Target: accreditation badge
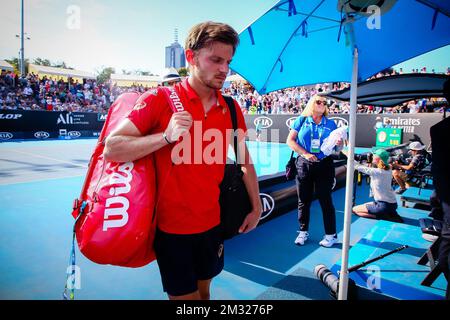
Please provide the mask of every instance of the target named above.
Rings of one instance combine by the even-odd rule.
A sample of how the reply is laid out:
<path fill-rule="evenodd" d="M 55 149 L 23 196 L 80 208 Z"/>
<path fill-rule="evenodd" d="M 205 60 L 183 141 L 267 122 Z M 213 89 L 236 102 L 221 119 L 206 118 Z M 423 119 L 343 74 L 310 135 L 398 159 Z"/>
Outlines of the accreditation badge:
<path fill-rule="evenodd" d="M 311 153 L 320 153 L 320 139 L 312 139 L 311 142 Z"/>

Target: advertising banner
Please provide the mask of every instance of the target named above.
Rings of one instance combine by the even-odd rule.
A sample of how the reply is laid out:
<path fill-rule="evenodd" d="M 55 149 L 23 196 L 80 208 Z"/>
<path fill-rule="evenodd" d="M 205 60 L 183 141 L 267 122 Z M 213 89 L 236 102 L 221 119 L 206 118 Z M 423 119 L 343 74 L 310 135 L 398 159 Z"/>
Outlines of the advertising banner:
<path fill-rule="evenodd" d="M 13 139 L 44 139 L 61 137 L 66 138 L 74 138 L 97 137 L 106 119 L 106 114 L 94 113 L 68 112 L 31 111 L 19 110 L 0 110 L 0 141 L 5 141 Z M 384 124 L 389 124 L 393 129 L 402 128 L 403 143 L 406 143 L 416 135 L 428 146 L 430 142 L 429 128 L 443 118 L 441 113 L 419 113 L 417 114 L 357 114 L 356 147 L 372 147 L 376 145 L 376 117 L 380 116 Z M 256 126 L 261 127 L 260 141 L 284 143 L 289 133 L 290 127 L 299 115 L 262 115 L 245 115 L 246 126 L 249 130 L 248 135 L 250 140 L 256 140 Z M 338 127 L 348 126 L 348 114 L 330 114 L 328 118 L 336 122 Z"/>

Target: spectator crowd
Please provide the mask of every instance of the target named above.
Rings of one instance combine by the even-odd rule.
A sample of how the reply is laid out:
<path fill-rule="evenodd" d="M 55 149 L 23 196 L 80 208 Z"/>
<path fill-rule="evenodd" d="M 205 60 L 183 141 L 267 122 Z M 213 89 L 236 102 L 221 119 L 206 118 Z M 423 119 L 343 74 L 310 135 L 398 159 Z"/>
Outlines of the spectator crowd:
<path fill-rule="evenodd" d="M 348 88 L 351 84 L 345 83 L 318 84 L 314 86 L 307 86 L 291 88 L 280 90 L 263 95 L 259 95 L 249 84 L 243 83 L 232 83 L 224 92 L 234 97 L 239 103 L 244 114 L 297 114 L 303 111 L 310 97 L 318 93 L 341 90 Z M 408 113 L 431 112 L 443 112 L 445 108 L 449 107 L 443 98 L 427 99 L 413 100 L 391 108 L 384 108 L 368 105 L 358 105 L 358 113 Z M 327 99 L 327 105 L 331 114 L 339 113 L 344 114 L 349 113 L 350 107 L 350 103 L 331 99 Z M 403 70 L 400 67 L 399 71 L 391 70 L 379 73 L 367 80 L 385 77 L 393 75 L 402 74 Z M 427 73 L 426 67 L 420 70 L 416 69 L 411 70 L 414 73 Z M 447 69 L 447 75 L 450 75 L 450 71 Z"/>
<path fill-rule="evenodd" d="M 81 83 L 72 80 L 66 81 L 44 77 L 40 80 L 36 74 L 29 74 L 25 77 L 19 77 L 13 73 L 2 71 L 0 77 L 0 109 L 15 110 L 15 109 L 45 111 L 93 112 L 100 113 L 107 113 L 109 107 L 120 94 L 127 91 L 135 91 L 144 92 L 147 88 L 140 86 L 128 88 L 121 88 L 107 84 L 99 84 L 94 80 L 85 80 Z"/>
<path fill-rule="evenodd" d="M 57 80 L 45 77 L 40 79 L 37 75 L 31 73 L 24 77 L 19 77 L 11 72 L 2 71 L 0 75 L 0 109 L 15 110 L 13 109 L 58 111 L 107 113 L 109 107 L 120 94 L 127 91 L 134 91 L 145 92 L 148 88 L 141 86 L 135 86 L 127 88 L 118 87 L 108 83 L 100 84 L 93 80 L 84 80 L 80 83 L 69 78 L 69 81 Z M 297 114 L 303 111 L 310 97 L 317 93 L 340 90 L 350 87 L 348 83 L 340 83 L 322 84 L 284 89 L 261 95 L 248 83 L 234 82 L 228 88 L 222 89 L 224 93 L 233 96 L 239 103 L 244 114 Z M 443 112 L 449 105 L 444 103 L 445 99 L 422 99 L 420 100 L 413 100 L 391 108 L 384 108 L 367 105 L 358 105 L 358 113 L 408 113 L 431 112 Z M 349 113 L 350 103 L 329 99 L 327 102 L 330 114 Z M 392 70 L 379 73 L 371 78 L 379 78 L 403 73 L 402 69 L 396 71 Z M 426 68 L 411 70 L 417 73 L 427 73 Z M 449 70 L 446 75 L 450 75 Z"/>

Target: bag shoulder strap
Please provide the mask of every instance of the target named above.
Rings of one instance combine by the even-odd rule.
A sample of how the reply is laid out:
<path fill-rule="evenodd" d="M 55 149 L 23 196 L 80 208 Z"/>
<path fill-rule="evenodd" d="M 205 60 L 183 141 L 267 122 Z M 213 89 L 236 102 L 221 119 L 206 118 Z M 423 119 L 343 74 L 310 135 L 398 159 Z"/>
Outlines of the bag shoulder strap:
<path fill-rule="evenodd" d="M 238 158 L 237 138 L 236 131 L 238 126 L 237 125 L 237 117 L 236 110 L 233 98 L 230 96 L 226 95 L 222 95 L 227 104 L 230 113 L 233 129 L 233 145 L 235 153 L 236 158 L 236 162 Z"/>
<path fill-rule="evenodd" d="M 303 116 L 299 116 L 300 118 L 300 127 L 302 127 L 307 117 Z"/>
<path fill-rule="evenodd" d="M 173 113 L 185 111 L 185 109 L 181 100 L 179 96 L 174 87 L 160 87 L 157 92 L 162 91 Z M 161 197 L 162 194 L 165 188 L 170 175 L 173 169 L 173 165 L 172 165 L 168 172 L 164 181 L 161 187 L 161 191 L 160 195 L 156 200 L 152 217 L 152 223 L 156 217 L 156 214 Z"/>
<path fill-rule="evenodd" d="M 307 117 L 303 116 L 300 116 L 300 128 L 302 127 Z M 292 150 L 290 159 L 292 159 L 294 155 L 294 150 L 293 152 Z"/>
<path fill-rule="evenodd" d="M 233 130 L 237 130 L 237 116 L 234 101 L 232 97 L 227 95 L 222 95 L 227 104 L 230 111 L 231 121 L 232 119 Z"/>
<path fill-rule="evenodd" d="M 174 113 L 179 112 L 185 111 L 185 109 L 183 105 L 179 96 L 174 87 L 160 87 L 160 89 L 164 94 L 171 108 Z"/>

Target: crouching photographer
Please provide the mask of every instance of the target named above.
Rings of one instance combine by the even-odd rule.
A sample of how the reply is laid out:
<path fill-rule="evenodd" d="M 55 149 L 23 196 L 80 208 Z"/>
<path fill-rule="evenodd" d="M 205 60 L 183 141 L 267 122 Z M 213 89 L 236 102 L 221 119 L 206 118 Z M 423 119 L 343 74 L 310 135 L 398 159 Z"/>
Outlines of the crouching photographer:
<path fill-rule="evenodd" d="M 392 170 L 388 163 L 390 154 L 385 149 L 379 149 L 374 152 L 373 157 L 372 164 L 376 166 L 375 168 L 363 165 L 355 161 L 355 170 L 356 170 L 371 177 L 370 182 L 371 193 L 375 201 L 353 206 L 353 212 L 360 217 L 398 222 L 404 222 L 397 212 L 397 203 L 395 194 L 391 187 L 392 175 Z"/>
<path fill-rule="evenodd" d="M 392 165 L 393 170 L 392 173 L 393 177 L 400 187 L 395 191 L 398 194 L 402 194 L 406 189 L 415 184 L 412 178 L 414 174 L 420 172 L 426 165 L 426 158 L 424 150 L 425 146 L 418 141 L 413 141 L 415 142 L 411 142 L 408 148 L 412 158 L 409 163 L 403 164 L 398 161 L 393 162 Z"/>

